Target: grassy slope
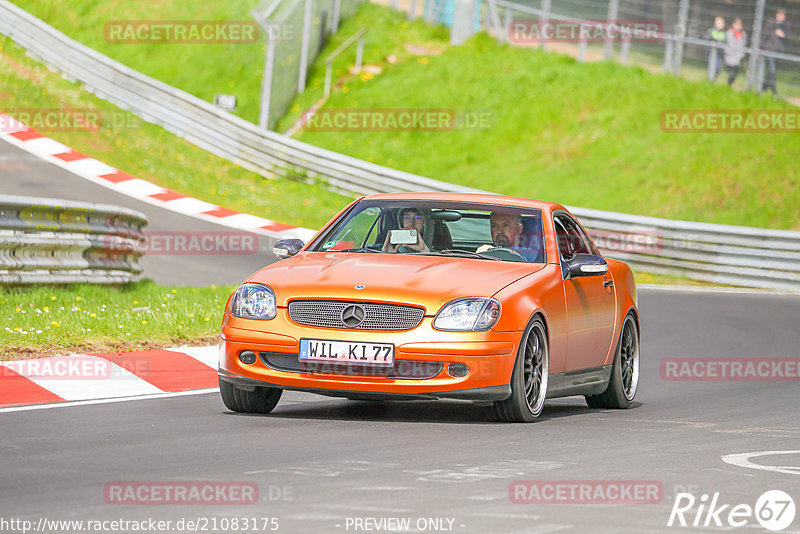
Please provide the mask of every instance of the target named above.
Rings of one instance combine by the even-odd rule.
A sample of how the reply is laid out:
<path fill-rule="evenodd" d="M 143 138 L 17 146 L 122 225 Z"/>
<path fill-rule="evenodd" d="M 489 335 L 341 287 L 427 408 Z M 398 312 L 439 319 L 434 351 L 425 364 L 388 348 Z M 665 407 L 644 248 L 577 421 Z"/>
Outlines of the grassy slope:
<path fill-rule="evenodd" d="M 365 2 L 356 18 L 344 22 L 341 32 L 328 43 L 310 74 L 309 89 L 297 98 L 290 114 L 278 127 L 281 131 L 321 96 L 324 68 L 320 59 L 363 26 L 368 28 L 365 62 L 382 66 L 383 74 L 352 77 L 326 104 L 326 108 L 444 108 L 462 111 L 488 111 L 494 120 L 491 130 L 463 129 L 445 133 L 385 132 L 339 133 L 303 132 L 299 139 L 381 164 L 440 179 L 509 194 L 557 201 L 572 205 L 682 219 L 779 228 L 800 228 L 797 209 L 800 205 L 800 172 L 795 160 L 800 150 L 800 137 L 792 134 L 670 134 L 660 131 L 659 114 L 666 109 L 752 109 L 789 107 L 780 101 L 701 82 L 694 83 L 612 63 L 581 64 L 565 56 L 503 46 L 481 35 L 463 47 L 449 47 L 445 29 L 407 22 L 401 14 Z M 105 43 L 102 30 L 107 21 L 131 19 L 247 19 L 255 0 L 232 3 L 214 0 L 199 5 L 175 0 L 160 1 L 157 17 L 152 4 L 87 0 L 65 3 L 54 0 L 16 0 L 16 3 L 83 42 L 142 71 L 210 100 L 215 92 L 231 92 L 240 97 L 242 117 L 255 120 L 264 45 L 134 45 Z M 407 43 L 445 51 L 443 55 L 415 56 L 404 47 Z M 339 79 L 354 59 L 354 46 L 335 65 Z M 216 184 L 207 184 L 208 195 L 216 194 Z M 400 61 L 395 65 L 385 60 L 391 53 Z M 241 187 L 228 183 L 229 195 Z"/>
<path fill-rule="evenodd" d="M 3 288 L 0 293 L 0 360 L 62 352 L 87 352 L 109 350 L 130 350 L 160 346 L 174 346 L 189 342 L 211 344 L 216 341 L 225 303 L 235 287 L 171 288 L 144 281 L 125 285 L 118 288 L 82 284 L 63 287 Z"/>
<path fill-rule="evenodd" d="M 459 110 L 489 110 L 493 115 L 493 127 L 488 130 L 462 129 L 447 133 L 383 132 L 338 133 L 302 132 L 300 140 L 430 177 L 513 195 L 553 200 L 571 205 L 681 219 L 756 226 L 800 229 L 800 172 L 796 157 L 800 152 L 800 136 L 793 134 L 663 133 L 660 128 L 660 112 L 671 109 L 746 109 L 791 108 L 770 97 L 732 91 L 727 86 L 691 82 L 613 63 L 580 64 L 566 56 L 500 45 L 483 35 L 461 47 L 451 47 L 428 32 L 428 46 L 446 49 L 440 56 L 404 57 L 395 66 L 385 61 L 385 55 L 420 35 L 419 23 L 410 26 L 397 13 L 367 4 L 355 20 L 348 21 L 341 32 L 348 36 L 364 25 L 383 37 L 382 56 L 367 42 L 367 61 L 380 64 L 384 72 L 374 77 L 354 77 L 326 103 L 325 108 L 445 108 Z M 298 98 L 296 108 L 305 109 L 320 93 L 319 88 Z M 319 64 L 315 76 L 323 75 Z"/>
<path fill-rule="evenodd" d="M 25 56 L 24 52 L 8 39 L 0 36 L 0 109 L 14 115 L 14 110 L 69 108 L 100 110 L 107 118 L 114 115 L 124 118 L 120 127 L 114 127 L 108 120 L 98 132 L 42 132 L 75 149 L 134 175 L 174 190 L 233 209 L 290 224 L 318 228 L 347 202 L 347 198 L 301 182 L 285 179 L 266 179 L 194 146 L 159 127 L 148 123 L 88 93 L 77 84 L 71 83 Z"/>

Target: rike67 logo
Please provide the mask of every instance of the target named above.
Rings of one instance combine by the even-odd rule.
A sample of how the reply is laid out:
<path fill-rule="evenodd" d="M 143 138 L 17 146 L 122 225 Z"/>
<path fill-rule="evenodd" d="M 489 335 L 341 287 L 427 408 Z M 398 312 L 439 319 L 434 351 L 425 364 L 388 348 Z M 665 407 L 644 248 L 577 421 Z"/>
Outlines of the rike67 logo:
<path fill-rule="evenodd" d="M 796 505 L 791 496 L 780 490 L 769 490 L 762 494 L 756 501 L 754 506 L 743 504 L 734 505 L 720 503 L 720 492 L 715 492 L 711 497 L 707 494 L 703 494 L 699 499 L 690 493 L 677 493 L 675 500 L 667 525 L 681 527 L 734 528 L 746 526 L 754 520 L 758 522 L 765 529 L 776 532 L 782 531 L 791 525 L 796 515 Z"/>

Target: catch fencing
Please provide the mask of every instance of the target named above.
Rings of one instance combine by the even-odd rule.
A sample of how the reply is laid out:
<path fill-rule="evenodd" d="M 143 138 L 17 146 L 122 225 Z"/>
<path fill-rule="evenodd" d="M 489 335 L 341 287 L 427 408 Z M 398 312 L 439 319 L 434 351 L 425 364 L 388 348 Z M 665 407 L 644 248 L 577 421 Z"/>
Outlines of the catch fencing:
<path fill-rule="evenodd" d="M 30 197 L 0 195 L 0 285 L 88 283 L 103 284 L 122 284 L 131 280 L 142 271 L 139 260 L 143 253 L 143 228 L 148 222 L 142 213 L 116 206 Z"/>
<path fill-rule="evenodd" d="M 730 27 L 736 18 L 741 19 L 746 36 L 745 55 L 735 87 L 762 91 L 774 64 L 777 93 L 792 99 L 800 98 L 800 2 L 776 0 L 372 0 L 406 12 L 410 18 L 423 17 L 429 22 L 450 25 L 456 35 L 470 34 L 479 29 L 486 29 L 500 41 L 552 49 L 575 56 L 580 60 L 617 58 L 623 63 L 631 63 L 698 80 L 704 78 L 716 79 L 716 57 L 721 59 L 720 83 L 727 78 L 723 46 L 709 39 L 709 32 L 718 16 L 725 19 L 725 29 Z M 577 24 L 580 20 L 588 24 L 639 21 L 655 21 L 660 28 L 657 38 L 619 40 L 599 43 L 585 40 L 516 40 L 512 26 L 513 22 L 538 23 L 543 22 L 568 21 Z M 774 37 L 776 14 L 779 9 L 786 11 L 786 19 L 781 27 L 785 37 L 777 42 Z M 456 15 L 458 10 L 464 11 L 463 18 Z"/>
<path fill-rule="evenodd" d="M 435 180 L 377 165 L 301 142 L 261 128 L 184 92 L 141 74 L 73 40 L 5 0 L 0 0 L 0 33 L 10 36 L 30 53 L 68 76 L 81 81 L 90 89 L 107 100 L 167 129 L 204 149 L 266 176 L 278 175 L 313 180 L 333 190 L 353 194 L 408 191 L 479 192 L 474 189 Z M 571 208 L 600 243 L 600 248 L 610 256 L 620 258 L 645 271 L 671 273 L 695 279 L 752 287 L 800 290 L 800 232 L 761 229 L 667 220 L 579 208 Z"/>
<path fill-rule="evenodd" d="M 262 84 L 261 108 L 259 118 L 259 126 L 273 130 L 279 120 L 287 111 L 294 97 L 305 90 L 308 70 L 322 49 L 328 36 L 337 31 L 341 20 L 353 16 L 361 0 L 264 0 L 251 13 L 267 35 L 267 46 Z"/>

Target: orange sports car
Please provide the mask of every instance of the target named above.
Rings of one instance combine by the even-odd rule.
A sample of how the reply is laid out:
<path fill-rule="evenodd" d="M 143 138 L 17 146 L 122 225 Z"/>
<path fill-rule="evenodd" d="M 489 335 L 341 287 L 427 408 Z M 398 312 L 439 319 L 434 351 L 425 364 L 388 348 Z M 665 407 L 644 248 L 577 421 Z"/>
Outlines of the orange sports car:
<path fill-rule="evenodd" d="M 546 398 L 583 395 L 591 408 L 628 408 L 637 392 L 639 373 L 639 319 L 634 278 L 627 264 L 602 257 L 586 232 L 568 210 L 558 204 L 492 195 L 439 193 L 406 193 L 365 196 L 343 209 L 307 245 L 298 240 L 278 241 L 273 250 L 282 260 L 255 273 L 233 293 L 226 306 L 222 328 L 219 373 L 221 395 L 226 407 L 235 412 L 267 413 L 273 410 L 285 389 L 353 399 L 467 399 L 493 404 L 500 420 L 529 423 L 540 415 Z"/>

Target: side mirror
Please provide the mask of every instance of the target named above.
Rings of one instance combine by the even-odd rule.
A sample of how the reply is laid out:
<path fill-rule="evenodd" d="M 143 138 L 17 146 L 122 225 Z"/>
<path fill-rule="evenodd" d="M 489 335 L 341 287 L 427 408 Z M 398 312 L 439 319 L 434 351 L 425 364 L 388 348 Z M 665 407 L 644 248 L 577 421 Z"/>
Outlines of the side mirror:
<path fill-rule="evenodd" d="M 589 254 L 575 254 L 567 263 L 568 270 L 570 278 L 598 276 L 605 274 L 608 270 L 608 265 L 605 259 L 601 256 Z"/>
<path fill-rule="evenodd" d="M 285 259 L 295 255 L 305 246 L 304 242 L 299 239 L 285 239 L 277 241 L 273 247 L 273 254 L 279 259 Z"/>

